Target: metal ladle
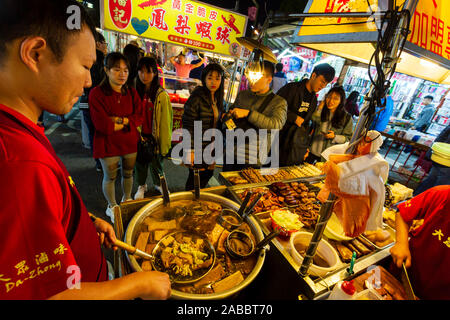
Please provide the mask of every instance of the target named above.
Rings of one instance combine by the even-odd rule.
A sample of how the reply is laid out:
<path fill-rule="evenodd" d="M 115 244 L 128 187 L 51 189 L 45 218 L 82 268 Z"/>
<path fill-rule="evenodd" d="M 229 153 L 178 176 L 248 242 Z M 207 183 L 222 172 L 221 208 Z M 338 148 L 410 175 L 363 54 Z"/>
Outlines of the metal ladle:
<path fill-rule="evenodd" d="M 238 230 L 234 230 L 228 235 L 226 240 L 225 247 L 226 251 L 232 258 L 239 259 L 245 259 L 252 255 L 253 253 L 257 252 L 267 245 L 272 239 L 279 235 L 280 232 L 278 230 L 274 231 L 268 234 L 265 238 L 255 245 L 251 237 L 245 232 Z M 231 244 L 233 239 L 237 239 L 245 243 L 249 246 L 250 250 L 246 253 L 236 252 Z"/>

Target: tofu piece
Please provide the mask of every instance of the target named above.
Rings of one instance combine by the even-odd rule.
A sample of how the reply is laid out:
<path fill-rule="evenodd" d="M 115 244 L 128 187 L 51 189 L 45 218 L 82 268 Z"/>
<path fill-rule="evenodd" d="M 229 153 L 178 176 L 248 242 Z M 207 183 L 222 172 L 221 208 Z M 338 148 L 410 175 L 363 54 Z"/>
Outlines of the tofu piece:
<path fill-rule="evenodd" d="M 151 254 L 152 254 L 153 250 L 156 247 L 156 243 L 149 243 L 151 244 L 147 244 L 145 251 L 146 253 Z"/>
<path fill-rule="evenodd" d="M 146 260 L 145 259 L 142 263 L 141 267 L 143 271 L 152 271 L 152 266 L 150 261 Z"/>
<path fill-rule="evenodd" d="M 241 272 L 240 271 L 236 271 L 236 272 L 229 276 L 211 285 L 215 293 L 222 292 L 227 290 L 236 286 L 244 280 L 244 278 Z"/>
<path fill-rule="evenodd" d="M 170 230 L 155 230 L 154 233 L 154 241 L 156 241 L 156 242 L 161 240 L 169 231 Z"/>
<path fill-rule="evenodd" d="M 226 253 L 225 244 L 227 238 L 230 233 L 226 230 L 224 230 L 219 238 L 217 245 L 216 252 L 219 253 L 224 254 Z"/>
<path fill-rule="evenodd" d="M 144 219 L 144 223 L 147 224 L 149 233 L 151 231 L 163 229 L 163 230 L 167 229 L 168 230 L 175 229 L 177 228 L 177 224 L 175 219 L 172 220 L 162 221 L 149 217 L 148 217 Z"/>
<path fill-rule="evenodd" d="M 204 277 L 198 281 L 194 283 L 194 288 L 199 288 L 207 284 L 217 281 L 222 278 L 225 274 L 225 271 L 222 265 L 219 263 Z"/>
<path fill-rule="evenodd" d="M 137 239 L 135 247 L 138 249 L 142 251 L 145 251 L 147 243 L 148 243 L 148 239 L 150 234 L 149 232 L 141 232 L 139 235 L 138 239 Z"/>
<path fill-rule="evenodd" d="M 218 224 L 216 224 L 214 228 L 211 232 L 210 240 L 213 246 L 216 247 L 217 245 L 218 240 L 220 237 L 222 233 L 225 229 L 221 226 Z"/>

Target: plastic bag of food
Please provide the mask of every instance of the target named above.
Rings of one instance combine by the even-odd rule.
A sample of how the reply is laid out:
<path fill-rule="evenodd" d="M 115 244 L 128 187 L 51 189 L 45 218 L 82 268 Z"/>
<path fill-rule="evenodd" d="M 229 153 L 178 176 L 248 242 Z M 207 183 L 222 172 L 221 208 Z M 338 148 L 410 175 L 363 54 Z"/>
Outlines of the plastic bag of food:
<path fill-rule="evenodd" d="M 350 237 L 355 237 L 367 230 L 375 230 L 382 226 L 382 215 L 385 196 L 385 192 L 384 185 L 388 178 L 389 166 L 387 162 L 377 152 L 382 143 L 382 139 L 377 131 L 370 131 L 367 135 L 366 141 L 362 141 L 357 145 L 357 154 L 344 154 L 349 144 L 338 145 L 331 147 L 326 150 L 322 154 L 327 161 L 323 169 L 326 174 L 325 187 L 319 192 L 318 197 L 322 202 L 326 200 L 331 192 L 337 197 L 334 207 L 334 212 L 339 219 L 343 227 L 345 234 Z"/>

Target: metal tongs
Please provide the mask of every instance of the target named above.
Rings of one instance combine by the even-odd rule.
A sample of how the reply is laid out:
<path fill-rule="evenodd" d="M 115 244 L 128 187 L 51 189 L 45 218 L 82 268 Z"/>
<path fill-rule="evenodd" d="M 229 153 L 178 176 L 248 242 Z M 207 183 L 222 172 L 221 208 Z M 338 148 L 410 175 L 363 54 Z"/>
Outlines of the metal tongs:
<path fill-rule="evenodd" d="M 161 174 L 159 175 L 161 188 L 162 190 L 163 199 L 163 203 L 166 207 L 170 202 L 170 193 L 168 189 L 168 188 L 164 173 L 162 176 Z"/>
<path fill-rule="evenodd" d="M 200 198 L 200 176 L 199 172 L 200 170 L 195 168 L 194 170 L 193 168 L 194 174 L 194 190 L 195 200 L 199 200 Z"/>

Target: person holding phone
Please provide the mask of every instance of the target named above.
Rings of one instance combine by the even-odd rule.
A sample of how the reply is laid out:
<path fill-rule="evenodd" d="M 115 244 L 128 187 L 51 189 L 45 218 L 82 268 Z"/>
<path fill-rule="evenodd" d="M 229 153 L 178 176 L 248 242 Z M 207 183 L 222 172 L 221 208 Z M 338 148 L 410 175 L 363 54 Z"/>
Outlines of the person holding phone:
<path fill-rule="evenodd" d="M 325 96 L 325 98 L 319 105 L 316 112 L 313 114 L 312 119 L 315 124 L 315 129 L 310 150 L 310 154 L 306 161 L 313 164 L 316 161 L 321 161 L 321 155 L 322 151 L 335 144 L 342 144 L 349 141 L 353 133 L 353 123 L 351 115 L 347 113 L 344 107 L 345 99 L 345 92 L 343 88 L 339 86 L 331 88 Z"/>

